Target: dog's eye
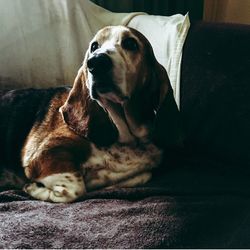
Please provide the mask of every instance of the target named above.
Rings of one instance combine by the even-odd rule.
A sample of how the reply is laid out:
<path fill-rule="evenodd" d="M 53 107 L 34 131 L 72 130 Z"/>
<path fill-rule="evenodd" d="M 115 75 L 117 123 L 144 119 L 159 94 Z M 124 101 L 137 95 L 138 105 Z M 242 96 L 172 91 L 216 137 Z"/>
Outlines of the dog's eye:
<path fill-rule="evenodd" d="M 97 43 L 96 41 L 92 43 L 91 46 L 90 50 L 91 52 L 92 53 L 99 48 L 99 46 L 98 41 Z"/>
<path fill-rule="evenodd" d="M 134 38 L 128 37 L 130 38 L 125 38 L 122 42 L 122 47 L 127 50 L 132 51 L 137 51 L 139 48 L 139 46 L 137 42 Z"/>

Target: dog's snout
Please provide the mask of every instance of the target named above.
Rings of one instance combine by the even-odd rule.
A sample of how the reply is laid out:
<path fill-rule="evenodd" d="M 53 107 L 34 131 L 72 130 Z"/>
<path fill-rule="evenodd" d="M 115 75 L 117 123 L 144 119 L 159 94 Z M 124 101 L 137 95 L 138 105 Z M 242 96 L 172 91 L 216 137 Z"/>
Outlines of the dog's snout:
<path fill-rule="evenodd" d="M 87 60 L 87 66 L 89 71 L 93 74 L 98 74 L 107 72 L 111 70 L 112 66 L 112 61 L 108 55 L 104 53 L 100 53 L 93 56 Z"/>

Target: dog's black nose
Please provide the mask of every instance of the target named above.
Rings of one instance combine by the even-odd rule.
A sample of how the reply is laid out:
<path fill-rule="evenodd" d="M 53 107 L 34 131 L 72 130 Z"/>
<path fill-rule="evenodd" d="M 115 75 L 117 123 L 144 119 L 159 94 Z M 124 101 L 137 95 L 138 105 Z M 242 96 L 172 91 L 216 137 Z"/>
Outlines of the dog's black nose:
<path fill-rule="evenodd" d="M 87 66 L 89 70 L 92 74 L 98 74 L 108 72 L 111 70 L 112 66 L 112 61 L 108 55 L 104 53 L 100 53 L 93 56 L 87 60 Z"/>

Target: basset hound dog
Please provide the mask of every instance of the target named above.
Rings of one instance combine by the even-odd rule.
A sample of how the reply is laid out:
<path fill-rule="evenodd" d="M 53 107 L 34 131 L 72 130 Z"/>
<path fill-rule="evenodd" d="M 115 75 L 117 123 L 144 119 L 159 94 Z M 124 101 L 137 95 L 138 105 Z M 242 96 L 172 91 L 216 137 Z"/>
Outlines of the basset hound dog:
<path fill-rule="evenodd" d="M 46 90 L 17 90 L 0 92 L 1 103 L 0 107 L 2 120 L 1 131 L 1 160 L 6 165 L 8 159 L 15 159 L 10 152 L 19 151 L 21 168 L 29 182 L 24 188 L 25 192 L 37 199 L 54 202 L 72 202 L 92 190 L 119 187 L 131 187 L 142 185 L 150 180 L 152 174 L 152 170 L 160 164 L 164 150 L 180 142 L 178 110 L 173 97 L 173 93 L 166 70 L 158 63 L 148 40 L 139 32 L 134 29 L 123 26 L 108 26 L 99 31 L 92 40 L 71 89 L 64 87 Z M 14 105 L 25 105 L 23 112 L 15 111 Z M 14 116 L 19 118 L 14 124 Z M 8 145 L 13 151 L 8 151 Z M 9 136 L 14 131 L 14 136 Z"/>

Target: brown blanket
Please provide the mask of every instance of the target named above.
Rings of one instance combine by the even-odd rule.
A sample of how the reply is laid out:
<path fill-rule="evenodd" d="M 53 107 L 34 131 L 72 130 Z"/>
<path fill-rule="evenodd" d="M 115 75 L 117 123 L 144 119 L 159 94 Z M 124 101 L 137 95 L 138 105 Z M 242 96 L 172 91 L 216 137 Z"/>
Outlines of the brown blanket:
<path fill-rule="evenodd" d="M 0 248 L 222 248 L 232 248 L 250 247 L 250 197 L 247 192 L 242 192 L 233 188 L 230 190 L 223 185 L 219 188 L 215 185 L 214 189 L 204 188 L 200 185 L 206 181 L 195 174 L 186 176 L 182 173 L 189 181 L 178 185 L 179 189 L 172 187 L 160 188 L 152 187 L 119 189 L 89 193 L 83 200 L 70 204 L 56 204 L 32 200 L 24 193 L 20 191 L 7 191 L 0 193 Z M 195 185 L 202 187 L 193 192 Z M 194 181 L 195 175 L 199 180 Z"/>

